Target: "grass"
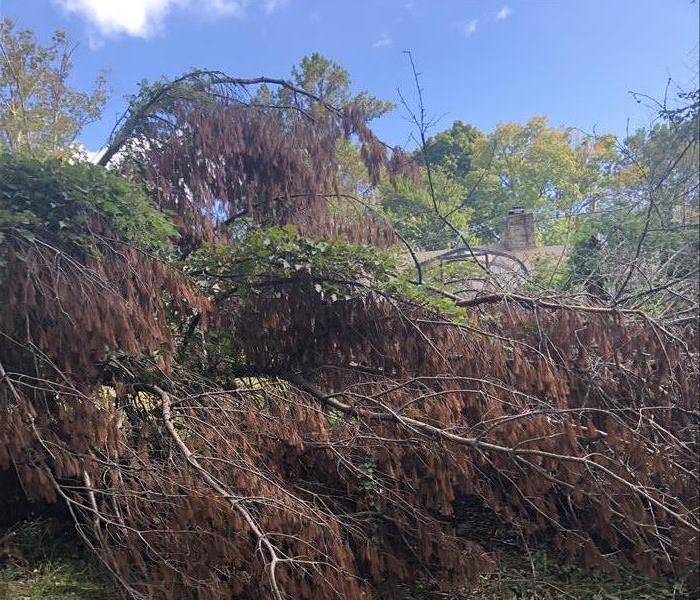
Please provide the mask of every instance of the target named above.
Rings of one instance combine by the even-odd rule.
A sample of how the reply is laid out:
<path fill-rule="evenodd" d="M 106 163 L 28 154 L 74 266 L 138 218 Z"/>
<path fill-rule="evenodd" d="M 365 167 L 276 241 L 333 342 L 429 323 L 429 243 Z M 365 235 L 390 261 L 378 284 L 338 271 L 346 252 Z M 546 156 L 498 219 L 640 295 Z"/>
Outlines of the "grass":
<path fill-rule="evenodd" d="M 402 600 L 687 600 L 692 597 L 682 583 L 660 578 L 656 579 L 627 575 L 615 577 L 601 572 L 589 573 L 568 562 L 560 560 L 549 552 L 542 550 L 532 550 L 528 553 L 514 548 L 500 550 L 499 563 L 494 573 L 480 577 L 479 585 L 475 589 L 440 592 L 426 584 L 419 584 L 413 589 L 405 593 Z"/>
<path fill-rule="evenodd" d="M 588 573 L 542 549 L 527 552 L 513 546 L 498 543 L 499 564 L 495 572 L 481 577 L 477 589 L 438 592 L 428 584 L 419 582 L 403 594 L 403 600 L 685 600 L 691 597 L 680 583 L 662 579 L 651 579 L 627 575 L 617 578 L 601 573 Z M 57 522 L 50 520 L 27 521 L 15 528 L 9 544 L 0 544 L 0 600 L 114 600 L 116 596 L 100 568 L 82 547 L 72 530 L 59 527 Z"/>
<path fill-rule="evenodd" d="M 479 588 L 464 596 L 464 598 L 490 600 L 685 600 L 690 597 L 681 583 L 662 578 L 645 578 L 632 575 L 621 575 L 617 578 L 602 572 L 586 572 L 575 565 L 561 560 L 542 550 L 533 551 L 529 554 L 510 550 L 501 553 L 499 567 L 495 573 L 482 577 Z"/>
<path fill-rule="evenodd" d="M 53 520 L 27 521 L 14 528 L 14 533 L 4 547 L 0 546 L 0 600 L 110 600 L 115 597 L 99 568 L 86 553 L 73 532 L 62 528 Z"/>

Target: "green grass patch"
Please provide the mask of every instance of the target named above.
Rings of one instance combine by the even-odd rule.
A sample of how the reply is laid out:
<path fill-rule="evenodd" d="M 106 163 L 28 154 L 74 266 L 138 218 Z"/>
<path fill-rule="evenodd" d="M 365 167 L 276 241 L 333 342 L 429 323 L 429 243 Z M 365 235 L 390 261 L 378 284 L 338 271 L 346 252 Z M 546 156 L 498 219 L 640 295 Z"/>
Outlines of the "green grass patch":
<path fill-rule="evenodd" d="M 62 527 L 57 522 L 47 520 L 25 522 L 13 528 L 13 533 L 0 548 L 0 600 L 111 600 L 117 598 L 100 568 L 88 554 L 73 531 Z M 5 533 L 0 533 L 0 540 L 4 537 Z"/>
<path fill-rule="evenodd" d="M 617 577 L 601 572 L 588 572 L 571 563 L 542 550 L 529 553 L 522 551 L 507 551 L 501 553 L 498 569 L 492 574 L 482 577 L 479 588 L 463 597 L 487 600 L 674 600 L 686 599 L 690 597 L 682 583 L 662 578 L 644 578 L 629 574 L 622 574 Z"/>
<path fill-rule="evenodd" d="M 405 592 L 401 600 L 624 600 L 687 600 L 693 597 L 683 583 L 661 578 L 646 578 L 624 573 L 617 577 L 601 572 L 588 572 L 542 549 L 528 551 L 513 548 L 499 550 L 499 565 L 492 574 L 481 576 L 476 588 L 448 591 L 438 591 L 428 583 L 419 583 L 412 589 Z"/>

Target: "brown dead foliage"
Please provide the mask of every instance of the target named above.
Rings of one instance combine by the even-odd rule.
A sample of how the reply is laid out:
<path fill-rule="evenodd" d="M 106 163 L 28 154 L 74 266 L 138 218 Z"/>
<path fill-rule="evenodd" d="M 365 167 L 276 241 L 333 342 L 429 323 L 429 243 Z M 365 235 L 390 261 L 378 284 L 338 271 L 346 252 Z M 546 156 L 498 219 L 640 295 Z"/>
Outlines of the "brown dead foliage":
<path fill-rule="evenodd" d="M 542 537 L 592 569 L 629 565 L 645 574 L 685 576 L 698 559 L 697 345 L 691 332 L 669 332 L 650 320 L 623 318 L 620 314 L 498 304 L 469 308 L 458 322 L 372 288 L 371 281 L 345 283 L 349 298 L 333 301 L 318 294 L 311 281 L 300 278 L 270 286 L 252 302 L 199 297 L 182 274 L 131 247 L 103 247 L 100 257 L 77 257 L 35 241 L 16 239 L 2 245 L 10 276 L 0 298 L 0 468 L 16 470 L 28 497 L 68 502 L 82 535 L 119 582 L 125 596 L 138 599 L 359 598 L 396 593 L 398 583 L 429 577 L 446 589 L 472 583 L 494 563 L 477 541 L 455 536 L 454 510 L 458 500 L 475 499 L 528 539 Z M 176 212 L 185 253 L 205 239 L 236 243 L 223 223 L 243 210 L 258 223 L 295 223 L 317 234 L 354 236 L 372 243 L 386 234 L 361 222 L 344 229 L 329 213 L 324 200 L 332 174 L 333 137 L 344 128 L 363 138 L 370 164 L 383 165 L 378 144 L 350 115 L 319 130 L 297 123 L 285 132 L 269 114 L 225 103 L 219 110 L 178 107 L 179 132 L 138 150 L 145 176 L 159 205 Z"/>

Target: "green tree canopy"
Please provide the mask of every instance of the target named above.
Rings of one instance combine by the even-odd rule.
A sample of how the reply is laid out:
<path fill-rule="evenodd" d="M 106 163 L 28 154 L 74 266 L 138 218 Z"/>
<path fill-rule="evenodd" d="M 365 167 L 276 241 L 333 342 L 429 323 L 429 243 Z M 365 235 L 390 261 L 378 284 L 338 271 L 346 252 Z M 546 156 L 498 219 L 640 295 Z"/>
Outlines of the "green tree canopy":
<path fill-rule="evenodd" d="M 615 161 L 615 138 L 611 136 L 590 137 L 576 134 L 572 129 L 550 127 L 545 117 L 536 117 L 523 124 L 511 123 L 500 125 L 490 134 L 477 141 L 471 170 L 467 179 L 467 187 L 473 190 L 467 204 L 474 212 L 475 233 L 485 241 L 493 241 L 501 230 L 509 208 L 519 206 L 535 211 L 539 235 L 546 243 L 563 243 L 576 228 L 576 216 L 594 208 L 598 197 L 603 193 L 610 179 Z"/>
<path fill-rule="evenodd" d="M 699 182 L 698 165 L 699 155 L 697 98 L 694 104 L 686 111 L 661 113 L 662 120 L 649 129 L 640 129 L 624 141 L 609 194 L 598 203 L 597 208 L 583 223 L 573 250 L 570 263 L 572 283 L 588 289 L 597 288 L 603 296 L 614 300 L 638 298 L 642 306 L 653 312 L 662 312 L 670 306 L 694 307 L 697 297 L 697 264 L 699 203 L 698 198 Z"/>
<path fill-rule="evenodd" d="M 395 186 L 383 183 L 380 189 L 380 203 L 384 213 L 396 229 L 415 250 L 438 250 L 453 247 L 461 243 L 459 236 L 444 221 L 443 216 L 448 216 L 450 222 L 462 235 L 469 236 L 469 226 L 474 212 L 469 208 L 462 205 L 467 192 L 465 186 L 459 179 L 451 176 L 448 170 L 438 166 L 433 168 L 432 177 L 435 194 L 435 204 L 425 177 L 416 180 L 412 178 L 400 178 Z"/>
<path fill-rule="evenodd" d="M 350 91 L 351 81 L 349 72 L 339 64 L 323 56 L 319 53 L 315 52 L 303 58 L 298 65 L 292 67 L 291 80 L 298 87 L 317 96 L 327 103 L 337 107 L 343 107 L 352 102 L 360 104 L 366 112 L 369 121 L 393 109 L 395 104 L 377 98 L 364 91 L 354 96 Z M 287 90 L 282 94 L 290 94 Z"/>
<path fill-rule="evenodd" d="M 40 45 L 31 31 L 16 31 L 13 20 L 6 18 L 0 22 L 0 50 L 2 57 L 0 64 L 0 146 L 12 151 L 35 154 L 72 155 L 76 151 L 75 139 L 86 124 L 99 118 L 107 96 L 105 75 L 98 75 L 92 90 L 88 92 L 77 90 L 68 83 L 73 65 L 72 57 L 75 47 L 64 32 L 56 32 L 47 46 Z"/>
<path fill-rule="evenodd" d="M 426 150 L 427 158 L 431 164 L 438 164 L 449 172 L 453 177 L 464 178 L 471 172 L 473 154 L 476 143 L 483 138 L 483 134 L 475 127 L 458 120 L 448 129 L 439 133 L 427 140 Z"/>
<path fill-rule="evenodd" d="M 590 137 L 577 134 L 569 129 L 550 127 L 545 117 L 536 117 L 523 124 L 511 123 L 500 125 L 490 134 L 482 134 L 473 127 L 456 121 L 450 129 L 434 136 L 427 141 L 425 151 L 438 183 L 439 201 L 433 204 L 424 180 L 415 184 L 403 183 L 400 194 L 386 190 L 381 203 L 401 227 L 411 222 L 417 223 L 423 239 L 412 236 L 419 247 L 432 247 L 438 241 L 443 244 L 456 237 L 450 228 L 440 227 L 446 234 L 436 237 L 425 227 L 426 209 L 433 211 L 430 221 L 437 224 L 445 222 L 435 214 L 435 208 L 457 228 L 481 243 L 488 244 L 497 241 L 509 208 L 519 206 L 535 211 L 539 236 L 545 243 L 564 243 L 578 228 L 577 216 L 595 208 L 596 204 L 608 191 L 616 164 L 615 138 L 611 136 Z M 409 190 L 413 184 L 425 189 Z"/>
<path fill-rule="evenodd" d="M 351 93 L 351 80 L 349 72 L 339 64 L 316 52 L 303 58 L 298 65 L 292 67 L 290 80 L 293 85 L 317 97 L 324 103 L 339 108 L 344 108 L 351 104 L 360 105 L 368 121 L 376 118 L 395 108 L 393 103 L 376 98 L 365 91 L 355 94 Z M 262 85 L 255 95 L 256 103 L 263 106 L 287 106 L 294 109 L 287 113 L 287 116 L 299 114 L 297 109 L 323 116 L 323 110 L 313 105 L 317 103 L 307 98 L 303 98 L 288 89 L 279 89 L 273 92 L 267 85 Z"/>

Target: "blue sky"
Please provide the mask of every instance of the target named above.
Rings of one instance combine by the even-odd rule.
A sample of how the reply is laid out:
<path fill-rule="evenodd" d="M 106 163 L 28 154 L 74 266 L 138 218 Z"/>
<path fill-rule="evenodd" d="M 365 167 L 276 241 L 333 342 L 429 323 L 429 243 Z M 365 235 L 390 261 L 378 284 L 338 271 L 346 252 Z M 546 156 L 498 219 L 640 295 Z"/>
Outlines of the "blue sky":
<path fill-rule="evenodd" d="M 101 122 L 88 126 L 80 139 L 88 149 L 99 149 L 124 106 L 123 96 L 134 91 L 139 80 L 176 75 L 192 67 L 209 67 L 242 76 L 287 76 L 292 65 L 316 50 L 349 69 L 356 92 L 364 89 L 381 98 L 397 101 L 397 87 L 412 97 L 411 71 L 402 50 L 411 49 L 421 73 L 428 112 L 441 118 L 434 131 L 446 128 L 457 118 L 488 131 L 501 122 L 526 120 L 533 115 L 547 114 L 552 124 L 624 135 L 629 118 L 631 128 L 649 123 L 650 111 L 630 98 L 629 89 L 661 97 L 669 76 L 688 89 L 697 83 L 699 4 L 684 0 L 179 0 L 0 0 L 0 15 L 13 17 L 20 27 L 32 29 L 44 41 L 54 29 L 64 29 L 80 44 L 75 57 L 75 84 L 86 87 L 100 70 L 107 70 L 113 94 Z M 388 143 L 405 144 L 412 128 L 400 109 L 375 123 L 375 130 Z"/>

